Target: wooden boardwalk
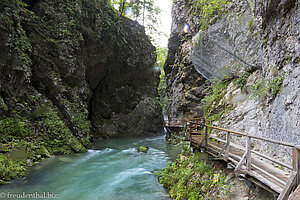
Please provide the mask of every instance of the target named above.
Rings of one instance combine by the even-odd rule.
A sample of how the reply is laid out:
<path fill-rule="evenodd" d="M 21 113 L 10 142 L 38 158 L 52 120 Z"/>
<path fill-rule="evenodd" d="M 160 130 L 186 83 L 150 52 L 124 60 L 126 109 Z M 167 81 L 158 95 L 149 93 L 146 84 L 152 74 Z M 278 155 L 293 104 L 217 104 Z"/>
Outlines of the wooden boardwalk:
<path fill-rule="evenodd" d="M 298 198 L 292 197 L 293 196 L 300 195 L 300 187 L 299 191 L 295 190 L 300 183 L 300 148 L 298 145 L 291 143 L 279 141 L 238 132 L 213 126 L 206 125 L 204 119 L 201 118 L 187 119 L 186 122 L 182 127 L 186 137 L 186 140 L 190 142 L 193 147 L 204 149 L 216 159 L 225 161 L 234 167 L 235 175 L 245 178 L 278 196 L 278 200 L 293 200 Z M 255 151 L 251 147 L 251 140 L 252 138 L 293 148 L 293 166 L 290 166 L 273 158 Z M 241 146 L 233 143 L 231 140 L 231 135 L 238 135 L 246 138 L 246 146 Z M 221 131 L 220 134 L 226 134 L 226 140 L 221 139 L 218 137 L 208 134 L 208 129 L 211 129 Z M 273 166 L 275 165 L 280 166 L 280 168 Z M 291 195 L 294 190 L 295 192 Z"/>

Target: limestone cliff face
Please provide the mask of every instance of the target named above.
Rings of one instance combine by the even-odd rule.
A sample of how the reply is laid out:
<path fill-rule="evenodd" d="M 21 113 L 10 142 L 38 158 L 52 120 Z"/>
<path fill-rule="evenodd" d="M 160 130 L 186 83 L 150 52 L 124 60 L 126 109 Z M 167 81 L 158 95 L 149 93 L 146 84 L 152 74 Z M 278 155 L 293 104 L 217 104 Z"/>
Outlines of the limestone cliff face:
<path fill-rule="evenodd" d="M 124 135 L 136 135 L 155 134 L 162 125 L 161 109 L 156 99 L 159 74 L 155 73 L 153 69 L 156 57 L 155 48 L 150 42 L 145 34 L 144 28 L 136 22 L 120 16 L 106 1 L 66 1 L 58 0 L 44 1 L 28 0 L 24 1 L 16 0 L 3 0 L 0 4 L 0 72 L 0 158 L 1 165 L 17 145 L 21 152 L 25 151 L 24 160 L 14 163 L 16 169 L 20 165 L 28 165 L 50 155 L 85 151 L 91 140 L 91 136 L 106 137 Z M 8 177 L 1 170 L 0 183 L 23 173 L 21 168 L 13 177 Z"/>
<path fill-rule="evenodd" d="M 204 96 L 208 97 L 208 91 L 203 89 L 207 86 L 198 80 L 205 79 L 212 82 L 217 79 L 222 81 L 223 90 L 219 90 L 219 94 L 215 102 L 210 105 L 210 112 L 207 117 L 220 114 L 216 122 L 212 122 L 223 127 L 252 134 L 285 141 L 295 142 L 299 141 L 300 122 L 299 107 L 299 82 L 300 28 L 299 18 L 300 14 L 299 2 L 292 0 L 244 1 L 234 0 L 224 6 L 224 7 L 206 29 L 199 31 L 198 22 L 201 16 L 193 14 L 189 11 L 191 5 L 179 0 L 174 3 L 173 31 L 169 46 L 175 51 L 170 51 L 169 60 L 165 67 L 167 73 L 169 94 L 172 99 L 169 109 L 169 117 L 177 117 L 174 113 L 178 113 L 182 116 L 202 115 L 205 102 L 201 101 Z M 260 143 L 256 142 L 255 149 L 273 156 L 277 156 L 288 162 L 290 158 L 291 149 L 279 148 L 275 145 Z M 182 25 L 187 23 L 191 26 L 188 33 L 182 32 Z M 179 46 L 175 44 L 172 39 L 176 35 Z M 176 12 L 181 14 L 181 17 L 175 17 Z M 174 31 L 179 29 L 179 32 Z"/>
<path fill-rule="evenodd" d="M 144 28 L 136 22 L 129 20 L 124 20 L 123 27 L 113 35 L 109 34 L 103 37 L 103 44 L 94 44 L 91 41 L 91 57 L 88 65 L 87 74 L 87 80 L 90 86 L 92 93 L 90 105 L 90 118 L 92 122 L 93 134 L 103 137 L 108 137 L 122 135 L 150 135 L 157 134 L 162 125 L 161 109 L 156 99 L 159 80 L 158 74 L 153 69 L 156 57 L 155 48 L 150 42 L 144 32 Z"/>
<path fill-rule="evenodd" d="M 168 56 L 164 66 L 165 74 L 166 72 L 167 90 L 167 94 L 169 98 L 168 117 L 171 119 L 186 117 L 191 117 L 197 115 L 203 115 L 203 114 L 200 108 L 203 96 L 202 92 L 206 87 L 205 80 L 206 79 L 199 75 L 191 64 L 189 57 L 192 47 L 192 36 L 200 29 L 197 27 L 192 27 L 192 33 L 185 33 L 184 30 L 185 25 L 192 26 L 198 18 L 190 17 L 189 14 L 190 6 L 184 1 L 174 1 L 172 9 L 172 20 L 171 33 L 168 45 Z"/>

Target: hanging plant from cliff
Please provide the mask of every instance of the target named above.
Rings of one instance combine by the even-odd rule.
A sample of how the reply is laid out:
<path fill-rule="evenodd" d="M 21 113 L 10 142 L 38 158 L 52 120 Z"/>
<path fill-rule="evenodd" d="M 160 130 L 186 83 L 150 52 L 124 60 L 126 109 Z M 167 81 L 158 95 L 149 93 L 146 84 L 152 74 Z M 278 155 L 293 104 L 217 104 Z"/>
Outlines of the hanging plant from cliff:
<path fill-rule="evenodd" d="M 221 17 L 225 12 L 225 5 L 229 3 L 231 3 L 227 0 L 190 0 L 189 3 L 191 6 L 191 10 L 189 11 L 193 14 L 191 15 L 199 16 L 200 18 L 199 22 L 200 28 L 201 30 L 205 31 L 211 23 L 220 19 Z"/>

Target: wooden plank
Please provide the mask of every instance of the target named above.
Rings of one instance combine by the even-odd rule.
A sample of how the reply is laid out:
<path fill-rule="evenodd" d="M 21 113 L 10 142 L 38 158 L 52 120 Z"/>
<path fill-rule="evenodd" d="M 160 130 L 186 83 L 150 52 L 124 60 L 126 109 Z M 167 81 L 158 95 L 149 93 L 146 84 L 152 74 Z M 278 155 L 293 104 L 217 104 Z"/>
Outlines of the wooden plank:
<path fill-rule="evenodd" d="M 293 149 L 293 170 L 296 172 L 297 176 L 296 174 L 297 179 L 296 177 L 296 182 L 297 186 L 300 185 L 300 146 L 298 145 L 296 145 Z"/>
<path fill-rule="evenodd" d="M 299 200 L 300 198 L 300 186 L 298 186 L 294 192 L 289 196 L 288 200 Z"/>
<path fill-rule="evenodd" d="M 256 179 L 267 185 L 269 187 L 276 192 L 279 193 L 281 192 L 283 187 L 285 186 L 284 175 L 280 174 L 284 172 L 280 172 L 272 171 L 266 164 L 264 168 L 260 168 L 261 164 L 258 167 L 257 164 L 258 164 L 255 158 L 251 158 L 251 144 L 251 137 L 247 137 L 246 146 L 246 151 L 244 154 L 242 148 L 231 148 L 228 151 L 228 157 L 227 161 L 235 163 L 237 171 L 238 169 L 240 173 L 245 173 L 252 176 Z M 214 156 L 219 153 L 219 156 L 223 145 L 219 143 L 207 140 L 207 147 L 208 153 Z M 194 144 L 201 144 L 204 140 L 206 135 L 208 138 L 208 134 L 204 135 L 204 139 L 198 135 L 192 135 L 192 139 L 194 139 Z M 229 140 L 227 135 L 225 141 L 221 139 L 210 136 L 210 138 L 217 139 L 217 141 L 222 143 L 226 145 L 228 140 L 230 142 L 230 137 Z M 245 171 L 247 166 L 249 170 L 251 165 L 253 167 L 253 171 Z M 224 155 L 220 159 L 226 160 L 226 153 L 220 154 Z M 246 159 L 248 160 L 246 163 L 246 167 L 242 167 Z M 235 143 L 230 143 L 230 147 Z M 207 127 L 205 127 L 205 128 L 207 132 Z M 280 162 L 276 164 L 281 164 Z M 300 166 L 300 163 L 297 164 Z M 272 166 L 274 169 L 276 168 Z"/>
<path fill-rule="evenodd" d="M 251 152 L 261 157 L 269 160 L 275 163 L 283 166 L 289 169 L 293 169 L 292 166 L 289 165 L 282 162 L 276 160 L 270 157 L 255 151 L 251 150 Z M 226 141 L 215 137 L 214 136 L 210 136 L 210 138 L 217 140 L 219 142 L 226 143 Z M 231 143 L 231 146 L 234 146 L 235 148 L 242 149 L 242 146 L 236 145 L 238 144 Z"/>
<path fill-rule="evenodd" d="M 265 155 L 256 151 L 254 151 L 252 150 L 251 152 L 261 157 L 271 161 L 288 169 L 291 169 L 292 171 L 293 167 L 287 164 L 280 161 L 276 160 L 275 159 Z"/>
<path fill-rule="evenodd" d="M 281 184 L 280 186 L 276 184 L 273 183 L 275 182 L 272 182 L 267 179 L 256 171 L 255 170 L 251 170 L 253 171 L 248 172 L 248 176 L 249 175 L 260 181 L 262 183 L 269 187 L 274 191 L 279 194 L 282 192 L 282 188 Z"/>
<path fill-rule="evenodd" d="M 226 139 L 225 152 L 225 156 L 227 162 L 228 160 L 230 148 L 230 132 L 227 132 L 226 135 Z"/>
<path fill-rule="evenodd" d="M 242 169 L 242 166 L 246 160 L 247 154 L 247 152 L 245 152 L 243 156 L 236 167 L 234 171 L 238 173 L 238 171 Z"/>
<path fill-rule="evenodd" d="M 191 134 L 194 135 L 203 135 L 203 131 L 192 131 Z"/>
<path fill-rule="evenodd" d="M 259 171 L 263 173 L 272 179 L 281 184 L 284 186 L 286 183 L 286 182 L 280 179 L 269 172 L 259 167 L 254 164 L 252 164 L 252 167 Z"/>
<path fill-rule="evenodd" d="M 205 125 L 205 131 L 204 140 L 204 144 L 205 148 L 207 148 L 208 142 L 208 129 Z"/>
<path fill-rule="evenodd" d="M 226 140 L 223 140 L 219 138 L 213 136 L 209 136 L 210 139 L 213 139 L 219 142 L 226 143 Z"/>
<path fill-rule="evenodd" d="M 278 200 L 287 200 L 289 196 L 292 191 L 296 186 L 297 177 L 297 173 L 293 171 L 290 176 L 287 183 L 286 184 L 283 189 L 278 198 Z"/>
<path fill-rule="evenodd" d="M 185 119 L 185 121 L 189 121 L 188 122 L 196 120 L 205 120 L 205 117 L 200 117 L 198 118 L 193 118 Z"/>
<path fill-rule="evenodd" d="M 277 160 L 265 155 L 253 150 L 251 152 L 261 157 L 271 161 L 286 168 L 293 170 L 293 167 L 287 164 L 280 161 L 277 161 Z"/>
<path fill-rule="evenodd" d="M 249 176 L 247 179 L 256 185 L 262 188 L 275 196 L 278 196 L 279 193 L 274 190 L 275 189 L 270 188 L 270 187 L 259 180 L 252 176 Z"/>
<path fill-rule="evenodd" d="M 285 182 L 287 182 L 289 177 L 290 173 L 289 173 L 286 171 L 281 170 L 277 168 L 272 165 L 271 165 L 266 162 L 259 159 L 253 159 L 252 162 L 254 164 L 261 169 L 262 169 L 269 172 L 271 174 L 275 176 Z M 267 176 L 266 178 L 268 178 Z"/>
<path fill-rule="evenodd" d="M 246 168 L 249 172 L 251 169 L 251 138 L 247 136 L 246 141 Z"/>

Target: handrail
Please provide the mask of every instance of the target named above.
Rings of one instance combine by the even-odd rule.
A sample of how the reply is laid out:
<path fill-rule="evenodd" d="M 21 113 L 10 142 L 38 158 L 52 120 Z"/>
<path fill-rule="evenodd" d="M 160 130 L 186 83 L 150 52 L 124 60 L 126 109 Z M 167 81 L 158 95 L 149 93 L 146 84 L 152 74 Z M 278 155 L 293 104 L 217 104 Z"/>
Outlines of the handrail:
<path fill-rule="evenodd" d="M 226 141 L 224 140 L 225 145 L 221 149 L 218 156 L 222 156 L 225 161 L 228 161 L 228 157 L 230 156 L 229 148 L 231 141 L 230 137 L 230 133 L 246 137 L 246 150 L 243 156 L 236 166 L 235 169 L 235 173 L 244 173 L 243 165 L 245 165 L 246 171 L 247 172 L 251 173 L 251 167 L 257 168 L 278 182 L 284 184 L 285 182 L 275 176 L 271 174 L 267 171 L 261 169 L 253 164 L 252 163 L 251 153 L 253 153 L 272 162 L 280 165 L 286 168 L 294 170 L 290 175 L 288 180 L 280 193 L 279 200 L 286 200 L 288 195 L 293 191 L 293 189 L 300 185 L 300 145 L 296 144 L 296 143 L 280 141 L 263 137 L 252 135 L 245 133 L 231 130 L 210 125 L 205 124 L 205 118 L 193 118 L 191 119 L 186 119 L 186 124 L 189 128 L 188 134 L 187 131 L 188 129 L 186 129 L 186 136 L 190 141 L 192 138 L 192 133 L 193 135 L 192 129 L 198 130 L 198 127 L 205 128 L 205 132 L 204 139 L 200 143 L 201 146 L 204 141 L 204 148 L 207 148 L 208 143 L 208 128 L 210 128 L 226 132 Z M 255 151 L 251 149 L 251 138 L 252 138 L 268 142 L 293 148 L 293 165 L 291 166 L 275 159 Z M 200 120 L 204 119 L 204 123 Z"/>
<path fill-rule="evenodd" d="M 256 136 L 245 133 L 234 131 L 226 129 L 213 126 L 209 125 L 204 125 L 207 127 L 223 131 L 233 133 L 238 135 L 247 136 L 251 138 L 258 139 L 273 143 L 285 146 L 292 147 L 294 147 L 298 144 L 294 143 L 293 143 L 281 141 L 276 140 L 263 137 Z"/>
<path fill-rule="evenodd" d="M 244 136 L 249 136 L 249 134 L 235 131 L 230 130 L 226 129 L 213 126 L 209 125 L 204 124 L 206 125 L 204 126 L 211 128 L 219 130 L 228 132 L 233 133 Z"/>
<path fill-rule="evenodd" d="M 205 117 L 201 117 L 197 118 L 189 118 L 184 120 L 187 121 L 190 122 L 188 121 L 198 120 L 205 119 Z"/>

